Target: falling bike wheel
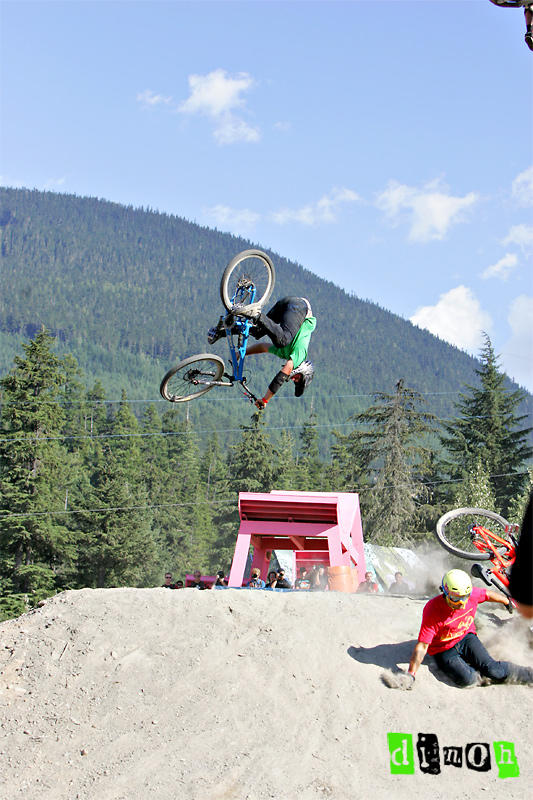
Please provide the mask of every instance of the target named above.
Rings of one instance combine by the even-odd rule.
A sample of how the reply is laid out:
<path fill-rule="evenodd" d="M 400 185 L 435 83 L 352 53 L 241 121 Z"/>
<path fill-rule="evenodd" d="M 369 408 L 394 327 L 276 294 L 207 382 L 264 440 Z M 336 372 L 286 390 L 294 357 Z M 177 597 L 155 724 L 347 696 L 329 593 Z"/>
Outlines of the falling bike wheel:
<path fill-rule="evenodd" d="M 240 252 L 229 262 L 222 276 L 220 287 L 220 296 L 225 307 L 229 312 L 235 303 L 248 304 L 252 302 L 262 304 L 267 302 L 272 292 L 275 281 L 275 269 L 270 257 L 265 253 L 259 250 L 250 249 Z M 252 293 L 255 288 L 255 295 Z"/>
<path fill-rule="evenodd" d="M 164 399 L 173 402 L 186 402 L 201 396 L 214 387 L 215 382 L 220 380 L 224 372 L 225 365 L 223 359 L 214 354 L 199 354 L 185 359 L 166 373 L 160 385 L 160 393 Z"/>
<path fill-rule="evenodd" d="M 462 558 L 472 560 L 489 560 L 490 553 L 479 550 L 474 543 L 474 535 L 471 530 L 472 525 L 477 524 L 506 540 L 507 536 L 505 529 L 509 524 L 503 517 L 494 512 L 477 508 L 458 508 L 443 515 L 436 524 L 436 535 L 441 545 L 451 553 Z"/>

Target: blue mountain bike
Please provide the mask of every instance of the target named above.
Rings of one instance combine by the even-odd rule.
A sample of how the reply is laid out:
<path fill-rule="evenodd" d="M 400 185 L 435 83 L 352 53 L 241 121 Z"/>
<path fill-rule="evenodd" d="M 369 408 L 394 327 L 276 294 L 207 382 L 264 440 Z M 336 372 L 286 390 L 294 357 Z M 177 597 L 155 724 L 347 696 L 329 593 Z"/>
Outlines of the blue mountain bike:
<path fill-rule="evenodd" d="M 221 321 L 226 334 L 230 355 L 231 375 L 227 372 L 224 360 L 216 354 L 207 353 L 191 356 L 181 361 L 166 373 L 160 385 L 160 393 L 165 400 L 176 403 L 189 401 L 199 397 L 216 386 L 223 387 L 232 387 L 236 384 L 251 402 L 256 402 L 257 398 L 247 387 L 244 367 L 247 343 L 253 322 L 249 319 L 232 313 L 232 308 L 236 304 L 262 306 L 267 302 L 272 292 L 275 281 L 275 272 L 273 264 L 269 256 L 260 250 L 251 249 L 240 252 L 230 261 L 223 274 L 220 285 L 220 295 L 225 311 Z"/>

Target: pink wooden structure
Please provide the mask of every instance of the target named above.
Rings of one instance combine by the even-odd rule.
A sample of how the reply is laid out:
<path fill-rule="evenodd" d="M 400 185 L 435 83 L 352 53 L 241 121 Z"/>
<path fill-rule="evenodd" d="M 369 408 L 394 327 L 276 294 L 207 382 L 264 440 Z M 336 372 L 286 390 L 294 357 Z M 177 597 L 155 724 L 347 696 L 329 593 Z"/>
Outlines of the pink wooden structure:
<path fill-rule="evenodd" d="M 241 520 L 229 579 L 229 587 L 241 587 L 250 547 L 254 548 L 252 566 L 260 568 L 262 579 L 266 577 L 272 550 L 323 551 L 330 566 L 354 565 L 358 568 L 359 580 L 363 580 L 366 568 L 358 493 L 342 493 L 274 491 L 270 493 L 239 492 L 239 515 Z"/>

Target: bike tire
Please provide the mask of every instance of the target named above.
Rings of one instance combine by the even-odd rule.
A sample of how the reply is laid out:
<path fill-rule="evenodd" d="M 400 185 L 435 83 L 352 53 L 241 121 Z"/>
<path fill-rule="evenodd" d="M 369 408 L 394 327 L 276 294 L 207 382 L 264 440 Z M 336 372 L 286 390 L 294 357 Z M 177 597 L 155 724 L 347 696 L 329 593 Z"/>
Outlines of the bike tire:
<path fill-rule="evenodd" d="M 467 530 L 469 525 L 475 522 L 482 524 L 487 520 L 498 523 L 500 527 L 496 530 L 492 527 L 492 531 L 505 538 L 505 527 L 510 524 L 500 515 L 494 512 L 478 508 L 463 507 L 447 512 L 436 523 L 436 535 L 439 542 L 447 551 L 461 558 L 471 560 L 490 560 L 490 554 L 478 550 L 471 540 Z"/>
<path fill-rule="evenodd" d="M 275 269 L 272 261 L 268 255 L 262 251 L 254 249 L 239 252 L 229 263 L 224 271 L 220 285 L 220 296 L 223 304 L 227 310 L 231 311 L 234 298 L 240 283 L 245 279 L 253 283 L 256 289 L 255 303 L 262 305 L 267 302 L 273 290 L 275 281 Z M 245 260 L 249 263 L 244 264 Z"/>
<path fill-rule="evenodd" d="M 218 381 L 222 377 L 225 367 L 224 359 L 210 352 L 209 354 L 200 354 L 184 359 L 166 373 L 160 384 L 160 395 L 169 402 L 187 402 L 197 398 L 213 388 L 213 384 L 199 387 L 192 382 L 193 365 L 197 365 L 196 372 L 208 375 L 211 380 Z M 189 387 L 191 392 L 186 391 Z"/>

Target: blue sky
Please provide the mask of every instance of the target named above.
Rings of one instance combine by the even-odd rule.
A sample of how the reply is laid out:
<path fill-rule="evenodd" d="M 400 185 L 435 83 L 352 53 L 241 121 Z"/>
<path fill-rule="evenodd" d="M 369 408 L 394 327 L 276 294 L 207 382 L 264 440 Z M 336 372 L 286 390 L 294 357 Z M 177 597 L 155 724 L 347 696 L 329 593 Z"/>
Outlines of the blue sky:
<path fill-rule="evenodd" d="M 523 10 L 499 8 L 487 0 L 400 0 L 195 2 L 17 2 L 1 2 L 2 184 L 94 196 L 171 213 L 205 225 L 238 234 L 294 260 L 358 296 L 373 301 L 477 355 L 483 330 L 488 332 L 508 374 L 533 392 L 532 345 L 533 289 L 530 269 L 533 252 L 532 54 L 525 46 Z"/>

